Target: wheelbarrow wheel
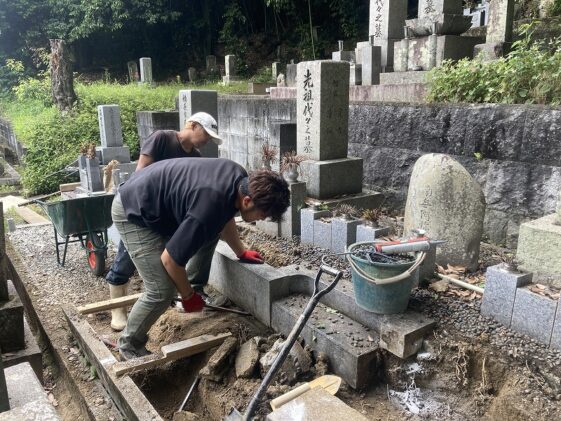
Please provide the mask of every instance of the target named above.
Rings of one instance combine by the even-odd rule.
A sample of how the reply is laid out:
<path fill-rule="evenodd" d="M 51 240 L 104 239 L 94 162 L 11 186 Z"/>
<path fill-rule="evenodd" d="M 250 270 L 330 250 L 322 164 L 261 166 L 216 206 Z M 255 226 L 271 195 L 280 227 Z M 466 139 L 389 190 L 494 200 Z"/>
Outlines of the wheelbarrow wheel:
<path fill-rule="evenodd" d="M 96 251 L 92 240 L 88 237 L 86 243 L 88 264 L 92 273 L 96 276 L 102 276 L 105 271 L 105 253 L 101 251 Z"/>

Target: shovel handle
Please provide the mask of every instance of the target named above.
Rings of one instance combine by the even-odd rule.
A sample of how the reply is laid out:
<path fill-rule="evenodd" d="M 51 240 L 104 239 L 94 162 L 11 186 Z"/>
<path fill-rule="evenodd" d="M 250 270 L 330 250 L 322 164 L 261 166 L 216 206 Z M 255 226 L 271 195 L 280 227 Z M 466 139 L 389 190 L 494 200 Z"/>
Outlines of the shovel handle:
<path fill-rule="evenodd" d="M 270 403 L 273 410 L 275 410 L 306 392 L 312 389 L 308 382 L 274 399 Z"/>

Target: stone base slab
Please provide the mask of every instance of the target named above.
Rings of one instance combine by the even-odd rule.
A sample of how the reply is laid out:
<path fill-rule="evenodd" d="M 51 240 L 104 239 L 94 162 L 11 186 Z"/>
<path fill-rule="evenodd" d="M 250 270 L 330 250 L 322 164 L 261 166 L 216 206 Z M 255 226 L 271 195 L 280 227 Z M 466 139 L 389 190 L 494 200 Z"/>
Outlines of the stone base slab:
<path fill-rule="evenodd" d="M 485 61 L 493 61 L 505 56 L 510 51 L 511 45 L 510 43 L 486 43 L 475 45 L 474 50 L 474 57 L 478 57 Z"/>
<path fill-rule="evenodd" d="M 343 315 L 327 311 L 327 306 L 317 306 L 302 331 L 300 335 L 315 353 L 323 352 L 329 357 L 330 365 L 335 374 L 339 375 L 353 388 L 363 388 L 376 381 L 376 373 L 381 363 L 380 350 L 378 346 L 379 338 L 377 334 L 371 330 Z M 309 298 L 299 294 L 287 297 L 273 303 L 271 320 L 273 328 L 284 335 L 288 335 L 304 310 Z"/>
<path fill-rule="evenodd" d="M 373 209 L 379 207 L 382 203 L 384 199 L 384 194 L 368 190 L 364 190 L 360 193 L 351 195 L 344 195 L 338 198 L 334 198 L 322 200 L 316 199 L 311 197 L 306 199 L 306 203 L 309 205 L 323 205 L 330 209 L 334 209 L 341 204 L 348 204 L 360 209 Z"/>
<path fill-rule="evenodd" d="M 401 72 L 381 73 L 380 76 L 380 85 L 386 85 L 413 84 L 421 84 L 427 82 L 428 71 L 405 71 Z"/>
<path fill-rule="evenodd" d="M 113 160 L 117 160 L 120 163 L 130 163 L 131 159 L 130 151 L 128 146 L 123 146 L 119 147 L 100 147 L 99 149 L 101 156 L 101 164 L 106 165 Z"/>
<path fill-rule="evenodd" d="M 552 332 L 558 304 L 558 300 L 554 300 L 546 296 L 535 293 L 526 288 L 519 288 L 516 294 L 512 316 L 511 329 L 529 336 L 548 346 L 550 345 Z"/>
<path fill-rule="evenodd" d="M 527 271 L 534 273 L 534 279 L 549 283 L 557 287 L 561 287 L 561 225 L 555 225 L 556 218 L 555 214 L 551 214 L 538 219 L 521 224 L 519 232 L 518 245 L 516 256 L 521 263 L 521 268 Z"/>
<path fill-rule="evenodd" d="M 15 288 L 12 281 L 8 281 L 8 292 L 11 300 L 0 303 L 0 347 L 4 353 L 18 351 L 25 348 L 24 325 L 24 308 Z"/>
<path fill-rule="evenodd" d="M 34 371 L 28 363 L 22 363 L 5 369 L 6 381 L 11 409 L 0 414 L 0 420 L 5 421 L 36 420 L 55 421 L 60 419 L 56 411 L 47 398 L 46 393 L 35 375 Z"/>
<path fill-rule="evenodd" d="M 362 192 L 363 158 L 348 157 L 350 158 L 337 159 L 322 161 L 309 160 L 301 163 L 302 179 L 306 182 L 308 195 L 313 198 L 322 199 L 332 198 L 341 195 L 356 194 Z"/>
<path fill-rule="evenodd" d="M 313 283 L 316 273 L 296 266 L 289 266 L 279 269 L 271 267 L 267 264 L 255 265 L 240 263 L 226 244 L 220 240 L 215 252 L 210 277 L 210 284 L 238 305 L 251 313 L 259 320 L 268 326 L 272 326 L 271 311 L 273 302 L 292 294 L 312 295 Z M 378 333 L 380 337 L 380 346 L 400 358 L 407 358 L 418 352 L 422 344 L 423 339 L 434 327 L 434 321 L 418 313 L 409 310 L 401 314 L 383 315 L 367 312 L 356 305 L 352 283 L 347 280 L 341 280 L 335 289 L 324 297 L 321 302 Z M 320 288 L 325 288 L 330 280 L 325 274 L 320 281 Z"/>

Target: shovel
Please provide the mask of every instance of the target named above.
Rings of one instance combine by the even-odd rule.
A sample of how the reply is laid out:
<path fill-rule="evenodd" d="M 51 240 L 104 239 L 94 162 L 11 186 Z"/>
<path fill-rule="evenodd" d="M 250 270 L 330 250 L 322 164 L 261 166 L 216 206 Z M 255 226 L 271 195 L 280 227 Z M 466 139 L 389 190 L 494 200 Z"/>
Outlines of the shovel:
<path fill-rule="evenodd" d="M 272 400 L 270 404 L 273 410 L 276 410 L 283 405 L 312 389 L 319 388 L 323 389 L 332 395 L 336 394 L 341 384 L 342 380 L 340 377 L 333 375 L 324 375 L 320 377 L 302 385 Z"/>
<path fill-rule="evenodd" d="M 321 297 L 333 290 L 342 276 L 342 272 L 326 265 L 322 265 L 317 273 L 314 284 L 314 291 L 304 311 L 297 321 L 284 344 L 280 352 L 277 356 L 247 408 L 246 413 L 242 415 L 239 411 L 233 408 L 231 412 L 226 416 L 225 421 L 249 421 L 253 420 L 253 416 L 262 397 L 265 393 L 269 385 L 283 364 L 291 349 L 312 313 L 319 301 Z M 319 281 L 321 276 L 324 272 L 336 278 L 324 289 L 319 289 Z"/>

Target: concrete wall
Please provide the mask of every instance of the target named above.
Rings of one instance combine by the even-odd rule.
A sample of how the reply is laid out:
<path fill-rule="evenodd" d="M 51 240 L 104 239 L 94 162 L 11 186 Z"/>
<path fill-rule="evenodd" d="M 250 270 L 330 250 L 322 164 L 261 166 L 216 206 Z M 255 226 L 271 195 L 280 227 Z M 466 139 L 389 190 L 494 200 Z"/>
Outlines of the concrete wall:
<path fill-rule="evenodd" d="M 349 113 L 349 155 L 364 158 L 364 183 L 366 187 L 387 193 L 387 205 L 400 208 L 404 206 L 412 167 L 418 157 L 425 153 L 449 153 L 461 162 L 483 187 L 487 203 L 485 232 L 493 242 L 515 246 L 520 223 L 553 212 L 561 185 L 561 110 L 535 106 L 477 105 L 442 105 L 379 103 L 351 103 Z M 225 139 L 220 156 L 228 157 L 251 169 L 261 166 L 258 153 L 260 145 L 269 137 L 268 123 L 275 120 L 295 120 L 296 107 L 294 99 L 275 99 L 221 96 L 219 100 L 219 124 Z"/>

